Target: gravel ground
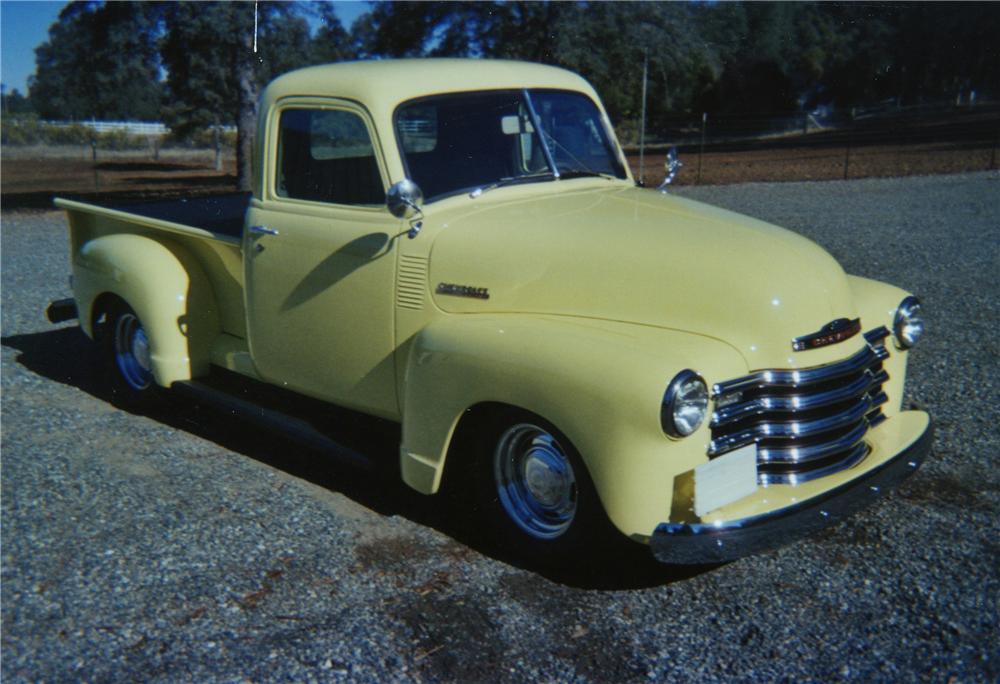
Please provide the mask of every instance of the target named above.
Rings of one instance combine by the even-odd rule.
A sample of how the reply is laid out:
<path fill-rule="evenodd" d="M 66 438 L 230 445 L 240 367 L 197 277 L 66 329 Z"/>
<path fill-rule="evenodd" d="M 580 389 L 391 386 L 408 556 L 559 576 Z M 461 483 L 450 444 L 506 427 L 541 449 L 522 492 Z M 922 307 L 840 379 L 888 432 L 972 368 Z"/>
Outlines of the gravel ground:
<path fill-rule="evenodd" d="M 2 468 L 2 673 L 4 681 L 575 681 L 728 680 L 761 681 L 995 681 L 1000 676 L 998 428 L 995 407 L 999 404 L 997 327 L 1000 266 L 1000 180 L 994 173 L 887 180 L 681 188 L 677 193 L 736 209 L 798 230 L 830 249 L 848 271 L 893 282 L 923 296 L 929 321 L 929 338 L 912 354 L 909 393 L 932 410 L 938 429 L 934 451 L 925 467 L 894 495 L 842 525 L 780 550 L 714 568 L 682 571 L 661 567 L 639 555 L 572 572 L 544 573 L 515 565 L 444 511 L 435 499 L 412 494 L 387 475 L 358 473 L 218 416 L 182 408 L 145 418 L 113 408 L 92 365 L 93 352 L 75 327 L 46 325 L 41 312 L 48 301 L 68 294 L 64 220 L 55 213 L 2 216 Z"/>

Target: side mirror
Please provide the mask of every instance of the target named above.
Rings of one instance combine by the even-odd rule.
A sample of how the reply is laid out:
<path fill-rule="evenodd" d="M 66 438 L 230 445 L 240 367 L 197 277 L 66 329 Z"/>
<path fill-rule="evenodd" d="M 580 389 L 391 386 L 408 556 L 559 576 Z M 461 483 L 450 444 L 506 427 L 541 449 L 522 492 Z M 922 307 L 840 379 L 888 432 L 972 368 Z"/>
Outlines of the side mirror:
<path fill-rule="evenodd" d="M 667 153 L 664 165 L 665 174 L 664 179 L 658 189 L 662 192 L 666 192 L 666 187 L 673 181 L 683 164 L 678 158 L 676 147 L 670 147 Z"/>
<path fill-rule="evenodd" d="M 410 179 L 403 179 L 390 187 L 386 197 L 386 205 L 391 214 L 398 218 L 408 219 L 413 218 L 422 213 L 423 193 L 419 186 Z"/>

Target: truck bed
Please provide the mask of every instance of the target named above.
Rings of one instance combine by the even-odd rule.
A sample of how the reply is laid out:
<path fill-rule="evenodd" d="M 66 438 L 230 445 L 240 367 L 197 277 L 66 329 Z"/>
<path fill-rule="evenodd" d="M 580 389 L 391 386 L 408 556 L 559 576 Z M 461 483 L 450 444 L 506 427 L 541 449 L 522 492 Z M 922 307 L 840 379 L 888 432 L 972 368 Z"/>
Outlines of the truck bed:
<path fill-rule="evenodd" d="M 136 234 L 163 241 L 184 249 L 190 256 L 198 261 L 212 288 L 222 332 L 236 340 L 241 340 L 246 337 L 243 298 L 243 268 L 241 240 L 245 212 L 251 197 L 249 193 L 231 193 L 222 195 L 165 201 L 108 203 L 96 204 L 56 197 L 55 205 L 67 210 L 71 242 L 74 258 L 87 244 L 106 236 L 118 234 Z M 79 307 L 88 308 L 90 303 L 77 303 Z M 241 344 L 235 343 L 230 348 L 238 349 Z"/>
<path fill-rule="evenodd" d="M 244 216 L 251 197 L 250 193 L 230 193 L 205 197 L 177 200 L 95 205 L 113 210 L 196 228 L 217 234 L 239 239 L 242 234 Z"/>

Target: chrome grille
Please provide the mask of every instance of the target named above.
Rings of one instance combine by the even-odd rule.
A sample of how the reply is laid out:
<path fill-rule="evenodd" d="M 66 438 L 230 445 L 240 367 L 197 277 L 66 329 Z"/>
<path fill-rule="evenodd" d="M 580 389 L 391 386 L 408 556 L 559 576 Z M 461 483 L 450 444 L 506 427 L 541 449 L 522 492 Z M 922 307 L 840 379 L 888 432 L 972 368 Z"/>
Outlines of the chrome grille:
<path fill-rule="evenodd" d="M 884 344 L 889 332 L 884 326 L 864 334 L 868 345 L 856 354 L 840 362 L 802 370 L 763 370 L 744 377 L 716 384 L 713 388 L 714 410 L 710 424 L 712 436 L 707 455 L 714 457 L 751 444 L 757 444 L 758 477 L 761 484 L 797 484 L 848 468 L 864 458 L 869 450 L 864 438 L 870 428 L 885 419 L 880 407 L 888 400 L 881 387 L 890 378 L 882 366 L 888 354 Z"/>

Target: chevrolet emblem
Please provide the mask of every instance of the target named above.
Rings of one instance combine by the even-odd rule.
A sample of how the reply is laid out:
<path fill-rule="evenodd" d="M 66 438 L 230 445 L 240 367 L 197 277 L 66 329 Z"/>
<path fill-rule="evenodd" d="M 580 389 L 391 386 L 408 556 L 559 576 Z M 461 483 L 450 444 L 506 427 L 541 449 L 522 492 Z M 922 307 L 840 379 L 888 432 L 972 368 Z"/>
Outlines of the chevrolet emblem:
<path fill-rule="evenodd" d="M 794 351 L 800 351 L 818 348 L 837 343 L 850 338 L 861 331 L 861 323 L 859 318 L 851 320 L 844 317 L 830 322 L 818 331 L 792 339 L 792 346 Z"/>

